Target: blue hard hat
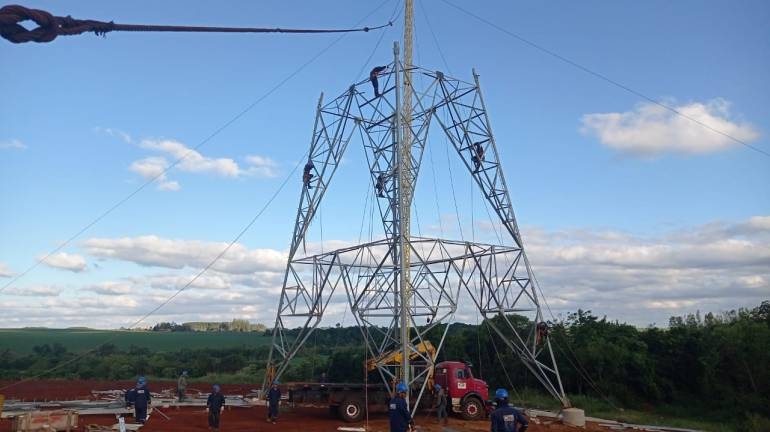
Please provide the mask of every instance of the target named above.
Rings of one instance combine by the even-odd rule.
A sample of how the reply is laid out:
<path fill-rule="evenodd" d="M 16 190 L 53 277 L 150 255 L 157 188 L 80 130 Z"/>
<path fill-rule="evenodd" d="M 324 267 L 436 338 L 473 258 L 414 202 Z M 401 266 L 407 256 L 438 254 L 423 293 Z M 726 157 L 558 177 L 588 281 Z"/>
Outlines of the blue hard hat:
<path fill-rule="evenodd" d="M 437 391 L 441 389 L 441 385 L 437 383 L 434 385 L 434 389 Z"/>
<path fill-rule="evenodd" d="M 407 391 L 407 386 L 402 382 L 401 382 L 397 384 L 396 389 L 397 392 L 400 393 L 404 392 L 405 394 Z"/>
<path fill-rule="evenodd" d="M 502 388 L 500 388 L 496 390 L 495 394 L 495 398 L 500 399 L 507 399 L 509 395 L 508 394 L 507 390 Z"/>
<path fill-rule="evenodd" d="M 143 376 L 139 376 L 137 382 L 138 385 L 142 385 L 146 384 L 146 378 Z"/>
<path fill-rule="evenodd" d="M 220 390 L 220 386 L 218 384 L 214 384 L 213 387 L 213 391 L 215 392 L 219 392 Z"/>
<path fill-rule="evenodd" d="M 280 383 L 278 379 L 274 379 L 276 380 L 273 380 L 272 384 L 275 385 L 281 384 Z"/>
<path fill-rule="evenodd" d="M 185 369 L 182 373 L 182 375 L 186 375 L 184 376 L 188 375 L 188 371 L 186 370 Z"/>

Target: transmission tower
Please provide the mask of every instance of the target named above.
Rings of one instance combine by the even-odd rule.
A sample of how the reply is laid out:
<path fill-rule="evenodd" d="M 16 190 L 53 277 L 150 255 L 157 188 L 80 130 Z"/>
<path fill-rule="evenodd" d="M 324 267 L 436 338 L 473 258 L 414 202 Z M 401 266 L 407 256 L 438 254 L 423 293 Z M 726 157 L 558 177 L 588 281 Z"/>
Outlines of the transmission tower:
<path fill-rule="evenodd" d="M 305 179 L 302 189 L 274 327 L 263 389 L 281 375 L 321 321 L 334 292 L 344 290 L 348 304 L 365 340 L 368 357 L 375 360 L 383 385 L 391 389 L 396 380 L 408 384 L 416 408 L 428 384 L 428 376 L 437 358 L 419 349 L 428 331 L 450 322 L 460 302 L 471 302 L 498 337 L 515 353 L 549 393 L 569 408 L 549 340 L 538 325 L 543 323 L 537 284 L 526 256 L 476 72 L 471 83 L 411 64 L 411 35 L 405 35 L 406 48 L 402 62 L 396 42 L 393 61 L 382 77 L 382 96 L 367 99 L 368 78 L 350 86 L 345 92 L 325 104 L 322 95 L 318 102 Z M 408 225 L 412 200 L 431 126 L 440 128 L 510 237 L 510 245 L 496 245 L 445 239 L 412 236 Z M 381 191 L 376 199 L 384 234 L 383 239 L 316 255 L 304 254 L 305 236 L 351 142 L 361 143 L 366 155 L 371 184 Z M 381 360 L 395 350 L 402 350 L 402 363 L 395 365 Z M 435 354 L 442 348 L 449 326 L 445 325 Z M 414 89 L 412 76 L 419 76 L 422 88 Z M 407 13 L 407 28 L 411 34 L 411 13 Z M 516 316 L 526 316 L 528 324 L 523 326 Z"/>

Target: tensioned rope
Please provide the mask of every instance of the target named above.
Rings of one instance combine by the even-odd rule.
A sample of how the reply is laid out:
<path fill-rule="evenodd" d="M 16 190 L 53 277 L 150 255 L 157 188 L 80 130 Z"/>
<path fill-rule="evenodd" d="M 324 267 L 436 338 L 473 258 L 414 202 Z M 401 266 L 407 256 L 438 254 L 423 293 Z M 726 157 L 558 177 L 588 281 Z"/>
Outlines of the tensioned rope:
<path fill-rule="evenodd" d="M 9 5 L 0 8 L 0 36 L 14 43 L 36 42 L 40 43 L 51 42 L 59 36 L 77 35 L 88 32 L 92 32 L 99 36 L 103 36 L 110 32 L 117 31 L 146 32 L 196 32 L 219 33 L 275 33 L 308 34 L 362 32 L 379 29 L 392 25 L 392 21 L 380 26 L 345 29 L 297 29 L 275 28 L 225 27 L 158 25 L 122 24 L 92 20 L 85 20 L 75 19 L 70 16 L 62 17 L 53 15 L 47 11 L 27 8 L 19 5 Z M 39 27 L 29 30 L 18 23 L 29 20 L 34 21 Z"/>
<path fill-rule="evenodd" d="M 689 120 L 713 132 L 723 136 L 733 141 L 770 158 L 770 152 L 750 144 L 727 133 L 713 127 L 691 116 L 686 114 L 675 108 L 660 102 L 611 78 L 578 63 L 568 58 L 527 39 L 500 26 L 457 5 L 447 0 L 441 0 L 445 3 L 487 25 L 532 47 L 587 73 L 663 108 L 681 117 Z"/>
<path fill-rule="evenodd" d="M 167 173 L 230 126 L 296 76 L 308 66 L 314 62 L 345 37 L 346 34 L 342 34 L 278 83 L 211 133 L 197 145 L 171 163 L 162 171 L 153 177 L 148 179 L 134 190 L 104 211 L 78 231 L 23 271 L 12 278 L 0 288 L 0 293 L 35 269 L 53 255 L 67 246 L 126 202 Z M 362 22 L 390 1 L 386 0 L 358 22 Z"/>
<path fill-rule="evenodd" d="M 605 393 L 601 391 L 582 365 L 577 357 L 568 340 L 564 339 L 565 343 L 575 359 L 575 363 L 571 360 L 566 352 L 557 343 L 556 345 L 562 352 L 567 360 L 578 372 L 585 381 L 604 399 L 615 408 L 617 408 Z M 430 31 L 437 49 L 446 68 L 451 74 L 451 70 L 444 55 L 437 37 L 431 25 L 427 13 L 424 13 Z M 552 318 L 556 319 L 549 305 L 537 279 L 533 271 L 532 275 L 535 284 Z M 473 240 L 475 242 L 475 231 L 473 190 L 475 190 L 472 186 L 470 204 L 471 202 L 471 225 Z M 498 359 L 502 365 L 502 360 L 494 340 L 494 335 L 492 335 L 491 330 L 487 327 L 495 349 Z M 478 19 L 488 23 L 497 29 L 505 32 L 505 30 L 493 25 L 485 20 L 470 13 L 455 5 L 455 7 L 473 16 Z M 520 397 L 504 367 L 503 369 L 509 384 L 518 397 Z M 496 227 L 494 222 L 492 222 L 492 227 L 499 242 L 502 244 L 502 238 Z M 482 200 L 487 214 L 491 221 L 493 220 L 486 200 Z M 479 334 L 480 328 L 477 331 L 477 342 L 480 342 Z M 512 35 L 528 43 L 529 42 L 515 35 Z M 554 55 L 549 50 L 544 50 L 548 53 Z M 541 48 L 534 44 L 530 43 L 537 48 Z M 456 197 L 455 199 L 455 206 L 457 210 Z M 561 59 L 561 56 L 555 55 Z M 566 60 L 571 64 L 573 62 Z M 453 190 L 453 198 L 454 196 L 454 187 Z M 598 76 L 603 78 L 603 76 L 599 75 Z M 473 180 L 471 184 L 473 185 Z M 451 177 L 451 168 L 450 175 Z M 480 351 L 479 356 L 480 359 Z"/>
<path fill-rule="evenodd" d="M 298 161 L 279 187 L 259 211 L 228 245 L 225 249 L 221 252 L 187 283 L 153 309 L 131 324 L 128 328 L 132 328 L 140 323 L 169 303 L 182 292 L 188 288 L 226 254 L 233 245 L 251 228 L 277 197 L 307 157 L 307 150 Z M 69 239 L 58 248 L 51 252 L 21 274 L 2 287 L 0 287 L 0 292 L 24 275 L 36 267 L 47 258 L 68 244 L 140 191 L 174 166 L 178 164 L 190 154 L 192 150 L 171 164 L 166 170 L 146 182 L 134 191 L 114 205 Z M 239 113 L 196 146 L 193 150 L 197 149 L 202 146 L 295 76 L 341 40 L 345 35 L 343 34 L 324 48 L 262 96 Z M 100 347 L 117 339 L 120 335 L 116 334 L 86 351 L 65 362 L 63 362 L 40 373 L 1 387 L 0 391 L 22 384 L 46 375 L 63 367 L 80 360 Z M 390 0 L 386 0 L 364 17 L 361 21 L 367 18 L 378 10 Z"/>

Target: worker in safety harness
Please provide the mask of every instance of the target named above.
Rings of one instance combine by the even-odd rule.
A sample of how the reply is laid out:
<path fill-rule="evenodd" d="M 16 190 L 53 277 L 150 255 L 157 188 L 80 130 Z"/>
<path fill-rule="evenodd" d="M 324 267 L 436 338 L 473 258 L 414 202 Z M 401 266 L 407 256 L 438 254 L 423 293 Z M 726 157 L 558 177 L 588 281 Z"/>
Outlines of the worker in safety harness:
<path fill-rule="evenodd" d="M 370 72 L 369 77 L 373 87 L 374 91 L 375 98 L 380 97 L 379 89 L 378 76 L 386 70 L 389 66 L 379 66 L 374 68 Z"/>
<path fill-rule="evenodd" d="M 506 389 L 500 388 L 495 391 L 495 400 L 497 407 L 493 412 L 491 416 L 491 432 L 525 432 L 528 427 L 528 422 L 524 416 L 515 408 L 509 405 L 508 398 L 508 393 Z"/>
<path fill-rule="evenodd" d="M 147 410 L 151 403 L 151 395 L 149 390 L 146 385 L 146 379 L 144 376 L 140 376 L 137 381 L 136 387 L 128 391 L 125 396 L 127 407 L 133 406 L 135 411 L 135 420 L 137 423 L 144 424 L 147 417 Z"/>
<path fill-rule="evenodd" d="M 412 418 L 405 399 L 407 392 L 407 386 L 401 381 L 396 387 L 396 396 L 390 399 L 388 409 L 389 407 L 390 432 L 406 432 L 414 428 L 414 422 Z"/>
<path fill-rule="evenodd" d="M 385 185 L 385 177 L 383 173 L 380 173 L 377 178 L 376 182 L 375 187 L 377 194 L 378 197 L 382 198 L 384 197 L 383 192 Z"/>
<path fill-rule="evenodd" d="M 484 149 L 480 142 L 475 142 L 472 147 L 473 151 L 472 161 L 474 164 L 474 172 L 478 172 L 484 159 Z"/>
<path fill-rule="evenodd" d="M 308 161 L 304 167 L 303 172 L 303 182 L 304 186 L 308 189 L 312 189 L 312 186 L 310 184 L 311 181 L 314 176 L 311 172 L 314 168 L 314 165 L 312 161 Z"/>

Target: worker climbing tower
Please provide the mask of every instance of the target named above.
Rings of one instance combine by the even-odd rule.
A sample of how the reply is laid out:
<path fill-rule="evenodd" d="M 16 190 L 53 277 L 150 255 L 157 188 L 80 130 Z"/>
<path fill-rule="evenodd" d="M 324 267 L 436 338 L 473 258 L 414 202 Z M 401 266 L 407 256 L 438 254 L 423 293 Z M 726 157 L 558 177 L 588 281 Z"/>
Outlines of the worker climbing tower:
<path fill-rule="evenodd" d="M 482 318 L 519 358 L 551 395 L 560 400 L 564 407 L 571 406 L 564 392 L 541 311 L 538 286 L 525 252 L 475 69 L 469 82 L 414 65 L 411 56 L 412 1 L 406 0 L 404 55 L 401 59 L 398 44 L 394 44 L 393 61 L 380 77 L 380 97 L 369 98 L 369 78 L 359 81 L 329 102 L 319 99 L 309 153 L 273 333 L 264 388 L 285 372 L 290 362 L 322 320 L 334 292 L 344 290 L 348 305 L 360 328 L 369 355 L 386 387 L 392 388 L 394 382 L 403 381 L 409 386 L 414 408 L 426 390 L 430 371 L 443 345 L 449 325 L 460 303 L 474 306 Z M 409 213 L 431 127 L 442 132 L 509 236 L 505 246 L 457 240 L 411 236 Z M 367 158 L 370 183 L 376 199 L 384 235 L 380 240 L 309 256 L 303 247 L 309 227 L 336 174 L 345 151 L 351 144 L 362 145 Z M 435 328 L 444 328 L 435 352 L 424 350 L 425 334 Z M 402 350 L 400 365 L 386 360 L 394 350 Z M 416 75 L 422 85 L 414 89 Z"/>

